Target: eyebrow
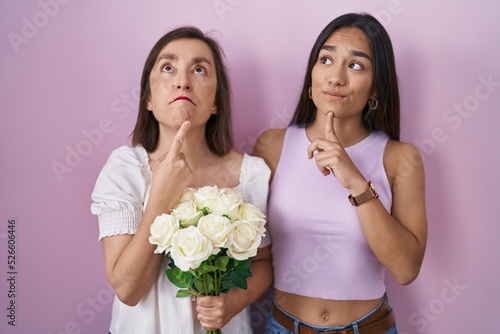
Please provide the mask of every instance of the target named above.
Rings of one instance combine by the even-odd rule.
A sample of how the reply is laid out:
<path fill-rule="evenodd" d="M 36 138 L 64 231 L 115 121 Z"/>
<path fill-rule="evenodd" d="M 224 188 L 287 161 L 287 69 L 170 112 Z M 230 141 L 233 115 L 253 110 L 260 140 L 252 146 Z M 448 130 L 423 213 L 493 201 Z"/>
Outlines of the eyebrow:
<path fill-rule="evenodd" d="M 196 64 L 205 62 L 206 63 L 211 64 L 211 63 L 208 58 L 204 57 L 196 57 L 192 59 L 192 63 Z"/>
<path fill-rule="evenodd" d="M 364 52 L 355 50 L 351 50 L 353 51 L 350 51 L 350 55 L 354 57 L 360 57 L 365 58 L 371 61 L 372 63 L 372 60 L 370 56 Z M 320 50 L 332 51 L 336 51 L 336 47 L 331 45 L 323 45 Z"/>
<path fill-rule="evenodd" d="M 175 54 L 169 53 L 165 54 L 162 54 L 158 56 L 157 61 L 157 62 L 164 59 L 167 60 L 177 60 L 178 58 Z"/>
<path fill-rule="evenodd" d="M 159 56 L 158 55 L 157 62 L 157 63 L 160 61 L 165 59 L 166 60 L 174 61 L 178 60 L 178 56 L 172 53 L 167 53 Z M 191 61 L 192 64 L 197 64 L 205 62 L 206 63 L 211 64 L 211 63 L 208 58 L 204 57 L 194 57 Z"/>

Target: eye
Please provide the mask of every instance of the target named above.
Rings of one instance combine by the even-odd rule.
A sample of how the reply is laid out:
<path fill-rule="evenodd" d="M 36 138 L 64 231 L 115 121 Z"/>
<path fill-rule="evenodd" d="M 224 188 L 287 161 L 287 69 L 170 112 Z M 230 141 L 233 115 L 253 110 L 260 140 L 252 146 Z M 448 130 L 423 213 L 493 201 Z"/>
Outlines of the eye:
<path fill-rule="evenodd" d="M 206 74 L 206 70 L 202 67 L 197 67 L 194 69 L 194 73 L 197 74 Z"/>
<path fill-rule="evenodd" d="M 173 71 L 173 67 L 170 65 L 164 65 L 162 68 L 162 72 L 172 73 Z"/>
<path fill-rule="evenodd" d="M 320 63 L 325 64 L 327 64 L 328 65 L 333 63 L 331 59 L 328 57 L 324 56 L 320 58 Z"/>
<path fill-rule="evenodd" d="M 349 64 L 349 67 L 355 70 L 360 70 L 364 69 L 364 66 L 361 64 L 356 62 Z"/>

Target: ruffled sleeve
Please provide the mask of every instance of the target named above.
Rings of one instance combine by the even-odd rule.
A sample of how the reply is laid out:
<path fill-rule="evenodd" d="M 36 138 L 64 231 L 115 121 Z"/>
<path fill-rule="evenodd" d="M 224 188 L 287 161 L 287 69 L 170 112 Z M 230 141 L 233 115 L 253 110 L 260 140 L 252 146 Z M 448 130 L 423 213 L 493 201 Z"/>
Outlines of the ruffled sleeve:
<path fill-rule="evenodd" d="M 99 228 L 99 240 L 105 237 L 123 234 L 135 234 L 144 210 L 144 204 L 149 188 L 151 181 L 151 173 L 149 167 L 147 152 L 140 146 L 134 147 L 122 146 L 111 153 L 111 154 L 98 177 L 93 191 L 91 197 L 93 202 L 91 205 L 91 212 L 98 216 Z"/>
<path fill-rule="evenodd" d="M 267 201 L 269 189 L 269 184 L 271 172 L 270 169 L 262 158 L 245 154 L 244 157 L 241 169 L 240 180 L 240 190 L 243 196 L 243 200 L 256 206 L 265 214 L 267 213 Z M 271 237 L 268 228 L 266 234 L 266 235 L 262 241 L 260 247 L 264 247 L 271 244 Z"/>

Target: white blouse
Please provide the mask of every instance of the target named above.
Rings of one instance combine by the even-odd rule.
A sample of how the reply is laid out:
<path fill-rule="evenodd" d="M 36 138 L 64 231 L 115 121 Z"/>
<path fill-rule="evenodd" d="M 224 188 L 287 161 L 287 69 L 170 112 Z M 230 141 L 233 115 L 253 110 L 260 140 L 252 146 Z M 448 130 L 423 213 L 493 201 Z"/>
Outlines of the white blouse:
<path fill-rule="evenodd" d="M 141 146 L 132 147 L 122 146 L 112 152 L 97 179 L 92 196 L 93 201 L 91 208 L 92 213 L 98 216 L 99 226 L 99 240 L 105 237 L 123 234 L 134 234 L 141 220 L 151 185 L 152 174 L 146 150 Z M 175 298 L 178 289 L 166 278 L 167 260 L 164 260 L 158 278 L 149 291 L 136 306 L 132 307 L 125 305 L 115 296 L 112 311 L 110 330 L 111 334 L 150 334 L 183 333 L 204 334 L 205 332 L 196 318 L 196 303 L 189 298 Z M 264 212 L 266 210 L 270 170 L 263 159 L 245 154 L 241 166 L 239 184 L 236 188 L 242 193 L 244 201 L 254 204 Z M 236 316 L 222 329 L 223 333 L 238 334 L 248 334 L 252 333 L 249 307 Z M 262 241 L 260 248 L 270 245 L 270 236 L 268 232 Z"/>

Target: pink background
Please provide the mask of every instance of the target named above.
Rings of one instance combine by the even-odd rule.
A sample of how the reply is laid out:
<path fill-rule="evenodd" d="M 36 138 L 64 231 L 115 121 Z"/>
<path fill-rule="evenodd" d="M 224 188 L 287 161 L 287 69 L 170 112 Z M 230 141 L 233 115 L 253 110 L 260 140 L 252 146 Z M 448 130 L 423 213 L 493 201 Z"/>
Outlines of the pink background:
<path fill-rule="evenodd" d="M 400 333 L 500 333 L 500 287 L 499 243 L 500 155 L 498 145 L 500 90 L 500 20 L 500 0 L 480 0 L 464 4 L 449 0 L 439 2 L 406 0 L 320 1 L 211 0 L 207 1 L 104 1 L 32 0 L 0 2 L 0 106 L 1 110 L 0 257 L 1 278 L 0 309 L 0 333 L 107 333 L 112 293 L 106 281 L 96 219 L 90 212 L 90 194 L 99 171 L 113 148 L 127 143 L 136 118 L 139 80 L 144 60 L 155 41 L 172 27 L 192 23 L 205 30 L 214 30 L 225 51 L 233 83 L 236 150 L 249 153 L 258 134 L 269 127 L 284 127 L 291 117 L 311 46 L 322 28 L 337 15 L 353 11 L 367 11 L 378 17 L 390 32 L 395 48 L 402 98 L 402 139 L 420 146 L 425 160 L 429 229 L 428 249 L 419 279 L 407 287 L 398 286 L 390 276 L 387 280 L 390 299 L 395 308 Z M 10 218 L 16 220 L 16 327 L 8 326 L 8 222 Z M 254 322 L 262 321 L 262 314 L 254 310 Z"/>

